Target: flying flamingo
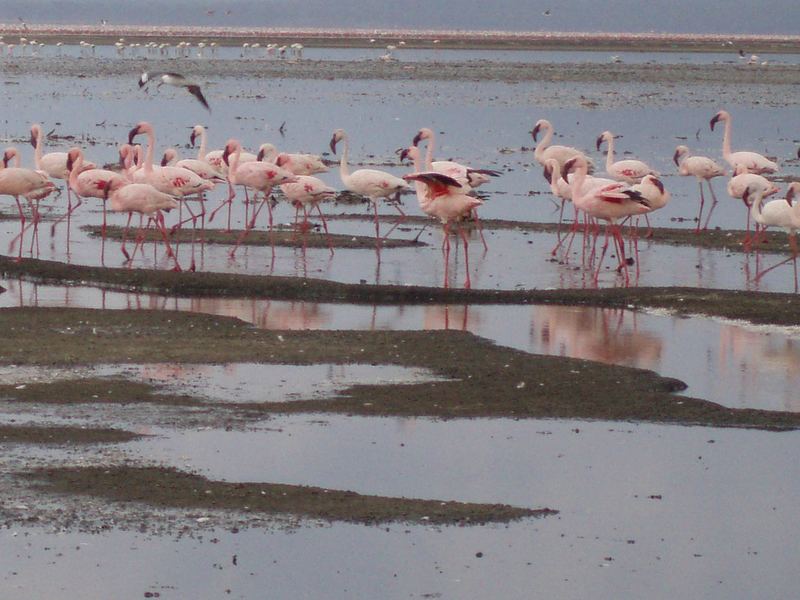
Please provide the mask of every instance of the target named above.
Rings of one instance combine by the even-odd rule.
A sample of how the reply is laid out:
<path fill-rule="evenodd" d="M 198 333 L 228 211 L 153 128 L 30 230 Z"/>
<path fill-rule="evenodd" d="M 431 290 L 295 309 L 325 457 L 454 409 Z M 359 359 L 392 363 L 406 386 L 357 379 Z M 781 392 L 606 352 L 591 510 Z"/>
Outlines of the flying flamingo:
<path fill-rule="evenodd" d="M 246 222 L 244 230 L 238 239 L 235 246 L 230 252 L 230 256 L 234 255 L 239 246 L 249 232 L 255 225 L 256 219 L 262 207 L 267 204 L 269 216 L 269 231 L 272 248 L 274 254 L 272 201 L 270 195 L 274 186 L 286 183 L 291 183 L 298 180 L 292 173 L 273 164 L 259 161 L 240 163 L 242 151 L 240 141 L 231 138 L 226 144 L 223 154 L 223 161 L 228 166 L 229 197 L 226 202 L 231 202 L 235 196 L 235 185 L 241 185 L 263 194 L 262 202 L 259 207 L 254 209 L 252 217 Z"/>
<path fill-rule="evenodd" d="M 795 195 L 800 195 L 800 182 L 792 182 L 789 187 L 785 198 L 773 200 L 762 206 L 768 188 L 761 182 L 756 181 L 750 185 L 744 193 L 743 200 L 746 204 L 751 201 L 750 210 L 753 220 L 765 228 L 770 226 L 781 227 L 788 233 L 792 256 L 764 270 L 756 275 L 755 280 L 760 280 L 766 273 L 791 260 L 794 266 L 795 292 L 798 292 L 798 272 L 797 267 L 798 247 L 795 234 L 800 227 L 800 205 L 794 202 Z"/>
<path fill-rule="evenodd" d="M 394 197 L 394 205 L 403 219 L 406 215 L 399 206 L 401 192 L 409 187 L 406 181 L 387 172 L 375 169 L 359 169 L 351 173 L 348 166 L 349 142 L 346 132 L 342 128 L 334 131 L 330 144 L 331 151 L 335 154 L 337 143 L 344 142 L 340 163 L 340 177 L 346 189 L 354 193 L 369 197 L 373 207 L 375 225 L 376 245 L 376 250 L 380 250 L 380 236 L 378 212 L 377 206 L 379 198 L 387 198 Z"/>
<path fill-rule="evenodd" d="M 596 143 L 597 150 L 599 151 L 604 141 L 608 143 L 608 148 L 606 160 L 606 170 L 610 177 L 619 181 L 623 181 L 631 184 L 638 183 L 646 175 L 653 175 L 657 177 L 659 173 L 650 168 L 647 164 L 640 160 L 630 159 L 615 161 L 614 140 L 614 135 L 609 131 L 605 131 L 597 138 Z"/>
<path fill-rule="evenodd" d="M 35 170 L 17 167 L 7 167 L 13 155 L 7 150 L 4 154 L 2 163 L 3 167 L 0 171 L 0 195 L 9 195 L 15 198 L 20 218 L 20 233 L 12 239 L 9 245 L 9 253 L 13 248 L 14 244 L 19 240 L 19 252 L 16 260 L 22 260 L 22 246 L 24 234 L 28 228 L 33 227 L 35 240 L 39 218 L 37 202 L 47 196 L 55 190 L 55 185 L 43 174 Z M 26 226 L 26 218 L 19 197 L 24 196 L 30 204 L 32 215 L 32 222 Z"/>
<path fill-rule="evenodd" d="M 778 165 L 760 154 L 752 151 L 743 151 L 731 152 L 731 118 L 729 113 L 725 110 L 721 110 L 710 120 L 710 127 L 713 132 L 716 123 L 720 121 L 725 121 L 722 148 L 723 157 L 734 170 L 744 169 L 748 172 L 757 174 L 774 173 L 778 171 Z"/>
<path fill-rule="evenodd" d="M 443 230 L 443 244 L 445 267 L 444 287 L 449 287 L 448 269 L 449 265 L 450 243 L 450 227 L 454 222 L 464 243 L 465 265 L 466 274 L 464 286 L 468 290 L 471 286 L 471 282 L 468 255 L 468 240 L 465 232 L 460 223 L 464 216 L 482 204 L 480 199 L 465 194 L 460 183 L 454 179 L 441 173 L 428 171 L 415 173 L 403 176 L 404 180 L 414 182 L 420 208 L 428 215 L 439 219 Z M 419 155 L 416 147 L 408 148 L 408 153 L 418 165 Z"/>
<path fill-rule="evenodd" d="M 594 276 L 594 281 L 597 282 L 604 257 L 608 249 L 609 236 L 613 236 L 620 261 L 617 272 L 624 270 L 627 284 L 629 280 L 624 250 L 624 245 L 618 221 L 630 216 L 644 214 L 650 210 L 647 200 L 625 183 L 618 182 L 605 186 L 592 188 L 584 185 L 588 168 L 586 161 L 581 157 L 575 157 L 566 163 L 562 172 L 562 177 L 570 182 L 573 202 L 577 208 L 597 219 L 606 221 L 606 235 L 600 258 Z M 572 169 L 576 170 L 572 178 L 567 175 Z"/>
<path fill-rule="evenodd" d="M 311 175 L 328 172 L 329 170 L 322 160 L 321 156 L 307 153 L 279 153 L 276 147 L 270 143 L 264 143 L 259 148 L 256 158 L 258 160 L 273 163 L 291 172 L 296 175 Z"/>
<path fill-rule="evenodd" d="M 128 212 L 128 219 L 122 241 L 121 249 L 130 267 L 139 246 L 143 244 L 145 231 L 153 222 L 161 232 L 168 254 L 174 261 L 173 271 L 182 271 L 177 258 L 170 245 L 164 221 L 163 211 L 168 211 L 178 207 L 179 203 L 175 198 L 158 190 L 154 186 L 144 183 L 130 183 L 117 179 L 111 182 L 106 190 L 106 195 L 110 202 L 112 210 L 116 212 Z M 126 239 L 134 211 L 140 215 L 140 223 L 133 252 L 129 254 L 125 247 Z M 147 226 L 143 226 L 143 216 L 148 216 Z"/>
<path fill-rule="evenodd" d="M 543 167 L 548 159 L 555 159 L 558 163 L 558 167 L 557 172 L 560 172 L 564 164 L 570 159 L 578 155 L 583 156 L 586 161 L 589 168 L 590 173 L 593 169 L 593 164 L 590 158 L 577 148 L 560 145 L 551 145 L 554 133 L 553 127 L 549 121 L 544 119 L 539 119 L 531 132 L 532 137 L 536 142 L 539 132 L 544 131 L 545 133 L 543 139 L 537 145 L 534 151 L 534 157 Z"/>
<path fill-rule="evenodd" d="M 695 233 L 699 233 L 701 229 L 707 230 L 712 213 L 718 202 L 711 184 L 713 178 L 726 175 L 725 169 L 712 159 L 704 156 L 690 155 L 688 146 L 680 145 L 676 149 L 673 158 L 681 176 L 693 176 L 697 179 L 700 191 L 700 206 Z M 711 193 L 713 201 L 708 213 L 705 224 L 702 226 L 702 216 L 704 204 L 703 181 L 706 182 Z"/>
<path fill-rule="evenodd" d="M 296 209 L 296 214 L 302 208 L 304 214 L 303 231 L 307 231 L 309 225 L 308 220 L 308 207 L 316 207 L 321 219 L 328 241 L 330 253 L 334 254 L 333 244 L 329 234 L 326 220 L 319 206 L 319 202 L 335 198 L 336 191 L 314 176 L 296 176 L 296 181 L 282 184 L 281 189 Z"/>

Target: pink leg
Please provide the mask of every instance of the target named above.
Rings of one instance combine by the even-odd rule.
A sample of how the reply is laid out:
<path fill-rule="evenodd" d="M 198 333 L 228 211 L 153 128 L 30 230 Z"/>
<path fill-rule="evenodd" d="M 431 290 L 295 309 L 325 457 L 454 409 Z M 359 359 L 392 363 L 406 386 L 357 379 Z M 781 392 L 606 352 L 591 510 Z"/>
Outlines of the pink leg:
<path fill-rule="evenodd" d="M 70 219 L 72 214 L 78 207 L 82 205 L 82 198 L 79 197 L 75 205 L 69 206 L 67 213 L 58 219 L 52 224 L 51 229 L 51 236 L 54 235 L 57 225 L 62 222 L 66 219 Z"/>
<path fill-rule="evenodd" d="M 160 230 L 169 256 L 173 258 L 174 264 L 173 271 L 179 272 L 182 270 L 178 262 L 176 254 L 173 251 L 170 245 L 168 236 L 165 225 L 163 213 L 158 210 L 154 219 L 156 224 Z"/>
<path fill-rule="evenodd" d="M 450 244 L 449 236 L 450 236 L 449 226 L 448 222 L 443 225 L 443 231 L 444 237 L 443 241 L 444 259 L 444 288 L 449 288 L 449 266 Z"/>
<path fill-rule="evenodd" d="M 334 250 L 332 240 L 329 233 L 326 220 L 324 216 L 318 203 L 315 204 L 315 205 L 322 221 L 323 226 L 327 239 L 329 247 L 330 253 L 332 255 L 334 254 Z"/>
<path fill-rule="evenodd" d="M 127 221 L 126 226 L 123 232 L 121 250 L 127 261 L 131 261 L 131 257 L 126 248 L 126 241 L 128 233 L 129 233 L 130 223 L 132 219 L 132 212 L 129 212 Z"/>
<path fill-rule="evenodd" d="M 482 224 L 479 218 L 478 214 L 477 209 L 472 209 L 472 215 L 476 223 L 483 246 L 485 251 L 488 251 L 488 246 L 485 240 L 483 232 Z"/>
<path fill-rule="evenodd" d="M 469 267 L 468 250 L 468 241 L 466 233 L 462 227 L 458 225 L 460 235 L 463 241 L 464 245 L 465 266 L 466 276 L 464 285 L 465 289 L 470 289 L 471 287 L 470 271 Z"/>

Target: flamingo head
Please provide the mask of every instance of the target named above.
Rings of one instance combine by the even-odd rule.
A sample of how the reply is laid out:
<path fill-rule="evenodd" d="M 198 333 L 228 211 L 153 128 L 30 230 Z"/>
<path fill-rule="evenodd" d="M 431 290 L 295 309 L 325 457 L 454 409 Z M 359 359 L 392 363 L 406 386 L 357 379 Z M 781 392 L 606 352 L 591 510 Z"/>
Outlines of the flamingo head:
<path fill-rule="evenodd" d="M 37 124 L 31 125 L 30 136 L 30 142 L 31 146 L 35 149 L 38 144 L 38 138 L 41 133 L 41 127 Z"/>
<path fill-rule="evenodd" d="M 800 190 L 800 183 L 794 181 L 789 187 L 787 191 L 785 200 L 791 207 L 793 204 L 795 196 Z"/>
<path fill-rule="evenodd" d="M 176 157 L 176 151 L 172 148 L 167 148 L 164 153 L 160 164 L 163 167 L 168 166 Z"/>
<path fill-rule="evenodd" d="M 265 157 L 269 162 L 277 153 L 277 149 L 273 144 L 269 143 L 263 143 L 259 148 L 257 155 L 257 161 L 264 161 Z"/>
<path fill-rule="evenodd" d="M 3 155 L 3 166 L 4 168 L 8 168 L 9 163 L 12 159 L 14 155 L 14 153 L 10 148 L 6 150 L 5 151 Z"/>
<path fill-rule="evenodd" d="M 605 131 L 597 138 L 596 143 L 596 149 L 599 151 L 603 142 L 610 139 L 613 139 L 614 135 L 607 131 Z"/>
<path fill-rule="evenodd" d="M 585 159 L 579 156 L 575 156 L 567 161 L 563 164 L 561 172 L 561 176 L 565 181 L 569 181 L 567 176 L 576 169 L 582 167 L 586 170 L 586 164 Z"/>
<path fill-rule="evenodd" d="M 229 166 L 229 156 L 234 153 L 241 148 L 239 142 L 232 139 L 227 142 L 223 152 L 222 158 L 224 163 Z"/>
<path fill-rule="evenodd" d="M 549 122 L 541 118 L 535 125 L 531 133 L 534 141 L 538 141 L 537 138 L 540 131 L 545 128 L 549 127 Z"/>
<path fill-rule="evenodd" d="M 338 129 L 334 131 L 334 132 L 330 141 L 330 147 L 333 154 L 336 154 L 336 144 L 345 138 L 345 133 L 343 129 Z"/>
<path fill-rule="evenodd" d="M 195 147 L 197 136 L 198 138 L 197 127 L 194 127 L 190 135 L 190 143 L 193 149 Z"/>
<path fill-rule="evenodd" d="M 408 159 L 414 161 L 419 158 L 419 149 L 415 146 L 410 146 L 412 147 L 402 149 L 399 155 L 401 163 L 402 162 Z"/>
<path fill-rule="evenodd" d="M 421 128 L 417 134 L 414 138 L 412 142 L 413 146 L 417 146 L 420 141 L 431 138 L 433 134 L 432 130 L 428 128 Z"/>
<path fill-rule="evenodd" d="M 721 110 L 711 119 L 710 124 L 710 128 L 713 132 L 715 125 L 720 121 L 729 119 L 729 113 L 723 110 Z"/>
<path fill-rule="evenodd" d="M 642 180 L 648 180 L 650 184 L 657 188 L 662 196 L 665 194 L 665 188 L 662 181 L 656 177 L 652 175 L 648 175 Z"/>
<path fill-rule="evenodd" d="M 676 149 L 673 156 L 673 160 L 676 166 L 680 166 L 680 161 L 683 156 L 688 152 L 688 147 L 683 145 L 679 145 Z"/>
<path fill-rule="evenodd" d="M 130 130 L 128 138 L 128 143 L 132 144 L 135 137 L 141 134 L 152 134 L 153 130 L 151 125 L 146 122 L 139 122 L 135 127 Z"/>

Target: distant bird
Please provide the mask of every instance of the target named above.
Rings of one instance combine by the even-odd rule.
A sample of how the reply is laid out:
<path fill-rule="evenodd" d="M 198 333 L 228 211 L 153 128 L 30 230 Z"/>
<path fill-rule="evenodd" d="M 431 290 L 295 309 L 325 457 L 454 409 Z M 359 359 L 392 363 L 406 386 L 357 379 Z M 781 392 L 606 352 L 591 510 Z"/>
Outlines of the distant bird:
<path fill-rule="evenodd" d="M 716 123 L 720 121 L 725 122 L 722 146 L 723 157 L 734 170 L 741 168 L 746 169 L 747 172 L 756 174 L 773 173 L 778 172 L 778 165 L 774 162 L 768 159 L 759 153 L 748 151 L 743 151 L 731 152 L 731 119 L 730 115 L 727 111 L 721 110 L 710 120 L 710 127 L 713 132 Z"/>
<path fill-rule="evenodd" d="M 203 94 L 199 85 L 186 79 L 183 75 L 176 73 L 155 73 L 151 74 L 146 71 L 141 74 L 138 84 L 140 88 L 144 87 L 150 80 L 160 80 L 156 87 L 159 88 L 164 84 L 184 88 L 198 100 L 207 110 L 211 111 L 209 104 Z"/>
<path fill-rule="evenodd" d="M 718 201 L 711 185 L 711 179 L 726 174 L 725 169 L 712 159 L 704 156 L 691 156 L 688 146 L 680 145 L 676 149 L 673 158 L 681 176 L 693 176 L 697 179 L 700 190 L 700 208 L 697 219 L 697 226 L 694 233 L 707 229 L 711 216 Z M 707 182 L 713 201 L 704 225 L 702 225 L 702 216 L 704 205 L 703 181 Z"/>

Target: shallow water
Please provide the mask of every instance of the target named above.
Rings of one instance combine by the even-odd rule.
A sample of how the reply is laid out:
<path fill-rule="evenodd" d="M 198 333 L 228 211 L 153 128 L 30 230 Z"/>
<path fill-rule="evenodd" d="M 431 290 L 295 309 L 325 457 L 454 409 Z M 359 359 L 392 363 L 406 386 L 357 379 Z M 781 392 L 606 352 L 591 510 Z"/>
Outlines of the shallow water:
<path fill-rule="evenodd" d="M 267 330 L 431 330 L 442 329 L 467 330 L 502 345 L 533 353 L 572 357 L 646 369 L 685 381 L 689 389 L 681 393 L 733 407 L 800 412 L 800 371 L 800 329 L 768 326 L 701 317 L 677 317 L 661 312 L 651 313 L 590 307 L 484 305 L 373 306 L 247 299 L 171 298 L 156 295 L 103 291 L 88 287 L 60 288 L 9 280 L 9 292 L 0 295 L 0 307 L 25 306 L 65 306 L 81 308 L 176 310 L 236 317 Z M 270 366 L 261 364 L 252 371 L 230 366 L 235 375 L 224 373 L 225 386 L 238 382 L 243 386 L 265 384 L 269 381 Z M 183 386 L 199 374 L 184 371 Z M 400 370 L 408 376 L 419 377 L 413 370 Z M 382 366 L 388 372 L 379 377 L 390 377 L 391 367 Z M 303 379 L 295 378 L 293 385 L 302 386 Z M 224 374 L 208 375 L 212 381 Z M 275 390 L 281 394 L 294 389 Z M 242 389 L 235 392 L 247 396 Z"/>

